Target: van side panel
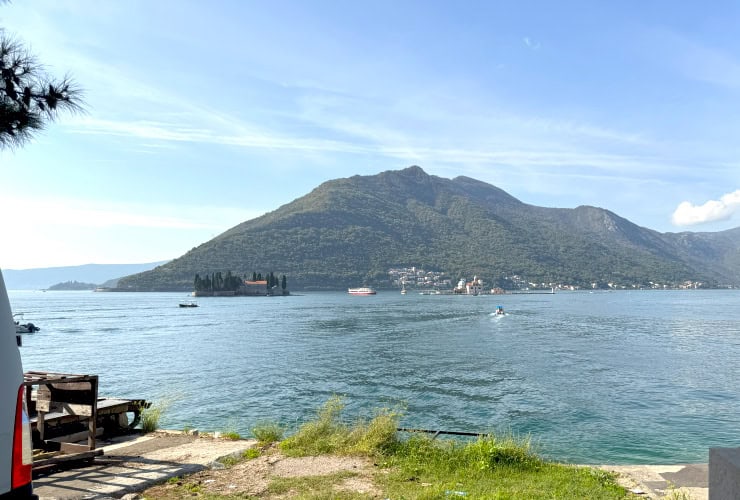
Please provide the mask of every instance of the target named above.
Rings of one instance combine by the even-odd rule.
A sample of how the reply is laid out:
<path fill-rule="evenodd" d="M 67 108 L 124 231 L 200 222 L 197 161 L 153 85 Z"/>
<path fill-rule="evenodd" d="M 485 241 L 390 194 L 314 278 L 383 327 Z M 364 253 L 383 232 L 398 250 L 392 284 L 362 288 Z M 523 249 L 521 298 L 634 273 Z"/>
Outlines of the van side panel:
<path fill-rule="evenodd" d="M 23 381 L 23 375 L 20 352 L 17 345 L 15 327 L 3 278 L 0 271 L 0 494 L 9 492 L 11 485 L 13 434 L 18 390 Z"/>

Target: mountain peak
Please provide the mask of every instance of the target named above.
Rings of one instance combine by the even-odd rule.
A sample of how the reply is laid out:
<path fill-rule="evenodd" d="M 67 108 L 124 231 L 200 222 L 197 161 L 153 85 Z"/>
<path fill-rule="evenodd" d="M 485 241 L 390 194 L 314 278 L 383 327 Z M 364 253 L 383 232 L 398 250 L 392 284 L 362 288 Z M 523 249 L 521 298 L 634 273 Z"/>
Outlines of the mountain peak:
<path fill-rule="evenodd" d="M 430 177 L 421 167 L 416 165 L 413 165 L 399 171 L 398 173 L 405 176 L 424 177 Z"/>
<path fill-rule="evenodd" d="M 156 270 L 129 278 L 124 284 L 139 289 L 161 289 L 174 286 L 191 287 L 194 275 L 225 270 L 243 276 L 254 272 L 287 274 L 292 289 L 339 289 L 366 283 L 381 287 L 388 286 L 388 268 L 400 266 L 411 266 L 448 272 L 456 279 L 478 275 L 505 288 L 509 276 L 525 276 L 533 282 L 574 284 L 589 287 L 595 282 L 632 287 L 654 282 L 679 284 L 685 281 L 740 281 L 740 235 L 726 234 L 719 244 L 708 236 L 689 245 L 683 241 L 690 237 L 665 235 L 638 226 L 604 209 L 584 206 L 576 209 L 536 207 L 522 202 L 495 186 L 463 175 L 450 179 L 427 174 L 420 166 L 413 165 L 403 169 L 327 181 L 310 193 L 258 218 L 244 222 Z"/>

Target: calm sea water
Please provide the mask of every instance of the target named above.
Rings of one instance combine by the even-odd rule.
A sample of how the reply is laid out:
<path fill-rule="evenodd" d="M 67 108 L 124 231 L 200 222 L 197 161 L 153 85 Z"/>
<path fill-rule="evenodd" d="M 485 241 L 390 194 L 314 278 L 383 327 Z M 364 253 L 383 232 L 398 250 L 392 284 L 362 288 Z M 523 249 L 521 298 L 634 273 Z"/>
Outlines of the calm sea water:
<path fill-rule="evenodd" d="M 347 417 L 372 416 L 373 408 L 405 406 L 402 426 L 461 431 L 508 431 L 531 435 L 543 456 L 576 463 L 658 463 L 707 462 L 709 446 L 740 446 L 740 293 L 731 291 L 645 291 L 461 297 L 380 292 L 376 297 L 353 297 L 343 293 L 319 293 L 273 298 L 199 298 L 199 308 L 181 309 L 178 304 L 185 294 L 10 291 L 12 309 L 42 328 L 41 332 L 24 336 L 23 359 L 25 369 L 100 374 L 100 394 L 172 402 L 161 423 L 168 428 L 194 427 L 204 430 L 236 430 L 245 436 L 257 421 L 274 420 L 293 428 L 314 415 L 317 408 L 333 394 L 345 395 Z M 500 303 L 509 314 L 501 318 L 490 315 Z"/>

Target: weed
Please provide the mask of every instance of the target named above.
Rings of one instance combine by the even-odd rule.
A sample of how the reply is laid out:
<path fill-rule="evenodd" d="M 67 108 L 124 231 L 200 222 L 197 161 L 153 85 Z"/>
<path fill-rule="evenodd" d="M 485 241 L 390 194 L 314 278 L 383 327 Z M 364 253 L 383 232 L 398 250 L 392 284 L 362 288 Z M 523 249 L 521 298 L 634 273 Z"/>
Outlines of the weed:
<path fill-rule="evenodd" d="M 227 468 L 229 468 L 235 465 L 241 461 L 242 460 L 242 456 L 238 455 L 228 455 L 221 458 L 217 461 L 222 464 Z"/>
<path fill-rule="evenodd" d="M 264 422 L 258 422 L 252 429 L 252 433 L 261 446 L 265 446 L 283 440 L 284 428 L 275 422 L 266 421 Z"/>
<path fill-rule="evenodd" d="M 669 486 L 669 493 L 665 497 L 666 500 L 694 500 L 690 493 L 686 491 L 676 487 L 672 482 Z"/>
<path fill-rule="evenodd" d="M 517 465 L 521 467 L 537 466 L 541 461 L 537 456 L 530 452 L 531 448 L 531 443 L 529 439 L 518 439 L 511 435 L 506 435 L 501 438 L 492 434 L 480 437 L 477 441 L 467 444 L 463 451 L 466 461 L 481 470 L 490 470 L 500 465 Z"/>
<path fill-rule="evenodd" d="M 167 400 L 163 400 L 151 404 L 148 408 L 143 408 L 141 414 L 141 425 L 144 433 L 148 433 L 156 431 L 159 427 L 161 417 L 171 405 L 171 401 Z"/>
<path fill-rule="evenodd" d="M 317 476 L 307 476 L 295 478 L 276 478 L 271 481 L 268 487 L 268 491 L 273 495 L 297 494 L 300 498 L 323 499 L 331 499 L 338 498 L 337 493 L 334 489 L 334 486 L 349 478 L 357 476 L 356 474 L 348 471 L 344 471 L 332 474 Z M 345 499 L 366 498 L 368 496 L 344 491 L 341 498 Z"/>
<path fill-rule="evenodd" d="M 393 448 L 397 442 L 396 430 L 400 413 L 386 409 L 379 410 L 377 414 L 370 422 L 358 421 L 352 427 L 341 421 L 341 414 L 344 408 L 343 400 L 337 396 L 332 396 L 318 412 L 316 420 L 303 424 L 295 434 L 280 443 L 281 450 L 288 455 L 298 456 L 315 455 L 331 453 L 340 454 L 362 454 L 366 455 L 379 454 Z"/>
<path fill-rule="evenodd" d="M 221 434 L 221 437 L 225 439 L 232 440 L 240 440 L 241 436 L 238 432 L 234 430 L 229 430 L 231 431 L 226 431 Z"/>
<path fill-rule="evenodd" d="M 344 406 L 342 399 L 337 396 L 332 396 L 319 411 L 315 420 L 306 423 L 301 426 L 296 434 L 281 442 L 280 447 L 286 453 L 298 456 L 303 455 L 315 455 L 331 453 L 342 447 L 349 433 L 348 429 L 339 419 Z"/>

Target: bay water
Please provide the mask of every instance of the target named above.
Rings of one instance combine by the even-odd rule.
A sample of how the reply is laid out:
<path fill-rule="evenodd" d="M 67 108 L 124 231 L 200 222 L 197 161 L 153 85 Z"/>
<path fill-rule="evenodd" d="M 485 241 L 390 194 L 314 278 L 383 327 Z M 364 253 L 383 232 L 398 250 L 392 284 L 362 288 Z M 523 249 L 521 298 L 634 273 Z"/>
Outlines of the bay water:
<path fill-rule="evenodd" d="M 23 337 L 23 369 L 100 375 L 100 395 L 143 399 L 168 404 L 160 424 L 166 428 L 235 431 L 246 437 L 257 422 L 276 421 L 293 430 L 311 417 L 332 394 L 345 397 L 347 419 L 372 416 L 376 408 L 403 408 L 403 427 L 475 432 L 510 432 L 531 437 L 539 453 L 551 459 L 575 463 L 668 463 L 707 462 L 709 446 L 740 446 L 740 294 L 736 290 L 676 291 L 565 292 L 548 295 L 456 296 L 381 291 L 375 296 L 357 297 L 342 293 L 308 293 L 286 297 L 228 297 L 198 298 L 198 308 L 178 308 L 186 294 L 9 291 L 12 309 L 42 329 Z M 492 314 L 499 304 L 507 311 L 503 318 Z"/>

